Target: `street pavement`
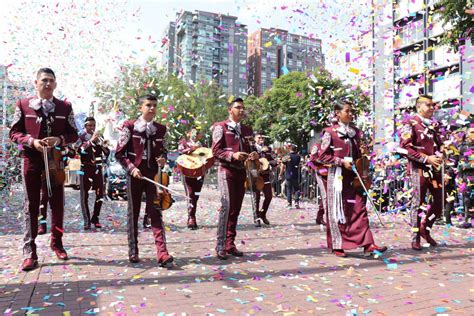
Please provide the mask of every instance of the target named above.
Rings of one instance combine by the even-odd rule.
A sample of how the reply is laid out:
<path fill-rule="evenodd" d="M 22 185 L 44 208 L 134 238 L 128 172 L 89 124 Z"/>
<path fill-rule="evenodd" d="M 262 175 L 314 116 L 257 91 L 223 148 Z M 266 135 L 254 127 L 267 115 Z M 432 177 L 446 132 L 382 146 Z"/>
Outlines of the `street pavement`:
<path fill-rule="evenodd" d="M 444 226 L 434 226 L 433 235 L 443 246 L 430 249 L 427 244 L 422 252 L 411 251 L 409 241 L 410 229 L 403 214 L 383 215 L 386 226 L 382 227 L 375 222 L 372 229 L 378 244 L 388 246 L 389 250 L 379 258 L 364 258 L 361 250 L 351 250 L 349 258 L 337 258 L 326 250 L 326 236 L 323 228 L 315 224 L 315 204 L 305 201 L 300 209 L 287 209 L 284 199 L 274 198 L 268 216 L 272 226 L 254 228 L 250 206 L 250 196 L 246 195 L 239 222 L 237 240 L 239 249 L 246 253 L 242 258 L 231 257 L 226 261 L 216 260 L 214 252 L 219 194 L 215 186 L 207 185 L 203 190 L 197 211 L 199 230 L 191 231 L 186 228 L 186 209 L 184 199 L 176 196 L 177 201 L 165 214 L 168 249 L 177 261 L 173 269 L 158 268 L 151 231 L 142 229 L 140 220 L 139 249 L 142 260 L 139 264 L 129 264 L 127 254 L 126 211 L 127 203 L 123 201 L 105 201 L 101 218 L 104 229 L 84 232 L 79 203 L 79 191 L 66 188 L 66 211 L 64 244 L 70 256 L 67 262 L 58 261 L 49 248 L 49 234 L 37 238 L 40 268 L 27 273 L 20 271 L 22 230 L 21 221 L 23 194 L 20 186 L 10 194 L 3 194 L 0 198 L 1 221 L 0 226 L 0 310 L 6 315 L 20 314 L 41 315 L 82 315 L 86 314 L 119 315 L 318 315 L 474 315 L 473 231 Z M 183 192 L 181 184 L 173 184 L 174 188 Z"/>

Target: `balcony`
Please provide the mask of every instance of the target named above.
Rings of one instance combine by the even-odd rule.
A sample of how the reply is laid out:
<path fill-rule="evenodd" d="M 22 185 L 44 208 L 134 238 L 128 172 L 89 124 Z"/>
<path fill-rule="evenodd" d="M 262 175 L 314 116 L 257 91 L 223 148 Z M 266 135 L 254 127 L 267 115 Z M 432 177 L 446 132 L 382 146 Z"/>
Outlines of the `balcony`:
<path fill-rule="evenodd" d="M 401 27 L 397 30 L 397 34 L 394 39 L 394 48 L 399 49 L 410 46 L 417 43 L 422 41 L 425 38 L 423 20 L 417 20 L 407 24 L 407 25 Z"/>
<path fill-rule="evenodd" d="M 398 0 L 396 4 L 394 4 L 394 20 L 397 21 L 403 18 L 416 15 L 416 13 L 424 9 L 425 8 L 424 4 L 424 0 Z"/>

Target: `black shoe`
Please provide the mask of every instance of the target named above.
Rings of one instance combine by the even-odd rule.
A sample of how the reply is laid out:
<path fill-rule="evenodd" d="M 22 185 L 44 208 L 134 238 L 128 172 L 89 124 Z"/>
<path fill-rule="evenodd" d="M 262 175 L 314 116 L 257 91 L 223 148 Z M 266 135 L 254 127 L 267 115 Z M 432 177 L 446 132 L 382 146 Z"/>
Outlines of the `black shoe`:
<path fill-rule="evenodd" d="M 255 225 L 255 227 L 261 227 L 261 219 L 259 218 L 257 218 L 254 223 Z"/>
<path fill-rule="evenodd" d="M 148 215 L 146 214 L 145 213 L 143 220 L 143 228 L 147 229 L 151 228 L 151 223 Z"/>
<path fill-rule="evenodd" d="M 228 258 L 227 253 L 224 249 L 223 251 L 217 251 L 216 254 L 217 258 L 221 260 L 227 260 Z"/>
<path fill-rule="evenodd" d="M 267 220 L 266 216 L 262 216 L 264 217 L 261 217 L 261 219 L 265 225 L 270 225 L 270 223 L 268 219 Z"/>
<path fill-rule="evenodd" d="M 299 203 L 296 203 L 295 206 L 296 209 L 300 209 Z"/>
<path fill-rule="evenodd" d="M 132 263 L 139 263 L 140 261 L 139 256 L 137 255 L 133 255 L 129 256 L 129 262 Z"/>
<path fill-rule="evenodd" d="M 229 250 L 226 252 L 234 256 L 239 257 L 243 257 L 244 255 L 244 254 L 241 250 L 240 252 L 237 248 L 233 248 Z"/>
<path fill-rule="evenodd" d="M 173 265 L 174 258 L 171 256 L 168 257 L 163 260 L 164 261 L 159 262 L 159 266 L 163 268 L 171 268 Z"/>

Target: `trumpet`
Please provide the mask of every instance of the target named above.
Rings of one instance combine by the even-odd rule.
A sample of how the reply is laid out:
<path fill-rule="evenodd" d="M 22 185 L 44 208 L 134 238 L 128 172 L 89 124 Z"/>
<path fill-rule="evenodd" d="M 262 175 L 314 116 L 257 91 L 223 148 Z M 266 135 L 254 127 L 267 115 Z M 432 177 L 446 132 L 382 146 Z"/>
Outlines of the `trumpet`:
<path fill-rule="evenodd" d="M 103 146 L 103 145 L 105 141 L 102 135 L 98 133 L 95 133 L 93 134 L 97 136 L 97 140 L 95 142 L 97 145 L 102 146 Z"/>

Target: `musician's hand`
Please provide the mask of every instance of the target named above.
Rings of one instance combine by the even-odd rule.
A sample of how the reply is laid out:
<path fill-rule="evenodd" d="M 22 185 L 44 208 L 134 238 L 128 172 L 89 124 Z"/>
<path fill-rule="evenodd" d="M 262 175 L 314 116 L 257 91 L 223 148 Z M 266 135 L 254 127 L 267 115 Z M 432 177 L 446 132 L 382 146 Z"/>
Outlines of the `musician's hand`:
<path fill-rule="evenodd" d="M 346 169 L 348 170 L 352 170 L 352 162 L 347 161 L 343 160 L 342 162 L 342 166 Z"/>
<path fill-rule="evenodd" d="M 160 167 L 164 167 L 164 166 L 166 163 L 166 159 L 162 157 L 158 157 L 160 158 L 156 158 L 156 161 Z"/>
<path fill-rule="evenodd" d="M 96 142 L 99 138 L 99 134 L 95 133 L 94 133 L 91 138 L 90 141 L 92 142 Z"/>
<path fill-rule="evenodd" d="M 33 142 L 33 146 L 37 151 L 42 152 L 44 151 L 44 147 L 48 145 L 44 142 L 45 141 L 39 139 L 35 139 Z"/>
<path fill-rule="evenodd" d="M 140 170 L 138 168 L 134 168 L 131 172 L 132 177 L 139 179 L 142 179 L 143 177 Z"/>
<path fill-rule="evenodd" d="M 45 145 L 46 146 L 50 147 L 59 146 L 57 145 L 61 144 L 61 138 L 53 136 L 49 137 L 47 137 L 43 139 L 42 140 Z"/>
<path fill-rule="evenodd" d="M 249 155 L 248 153 L 242 152 L 234 152 L 232 156 L 234 160 L 243 161 L 247 159 Z"/>
<path fill-rule="evenodd" d="M 427 163 L 435 167 L 435 168 L 439 168 L 443 161 L 443 159 L 435 155 L 429 155 L 427 159 Z"/>
<path fill-rule="evenodd" d="M 257 152 L 253 152 L 249 155 L 249 159 L 251 160 L 255 160 L 259 159 L 259 156 Z"/>

